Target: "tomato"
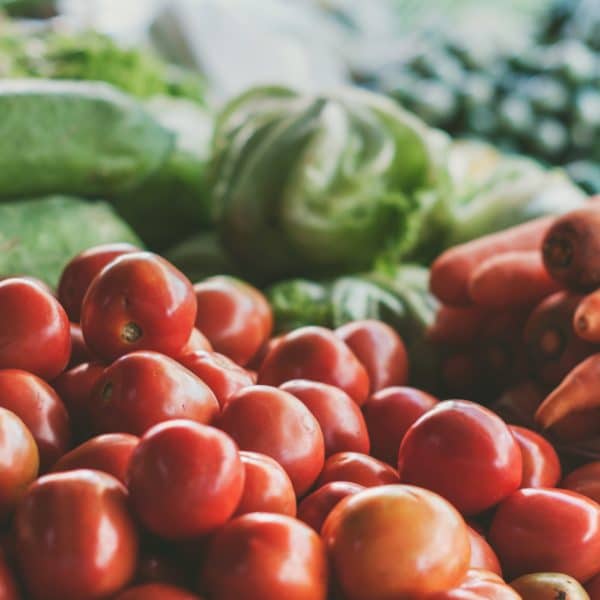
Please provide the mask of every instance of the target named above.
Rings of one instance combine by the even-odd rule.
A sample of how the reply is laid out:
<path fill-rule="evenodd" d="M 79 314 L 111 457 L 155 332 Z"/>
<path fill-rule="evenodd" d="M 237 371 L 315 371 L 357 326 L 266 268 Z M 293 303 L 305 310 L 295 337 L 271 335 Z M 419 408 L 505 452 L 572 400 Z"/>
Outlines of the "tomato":
<path fill-rule="evenodd" d="M 582 466 L 574 470 L 564 478 L 560 485 L 561 488 L 565 488 L 579 493 L 599 503 L 600 503 L 600 461 L 595 461 Z"/>
<path fill-rule="evenodd" d="M 135 584 L 156 583 L 161 583 L 175 585 L 173 586 L 185 585 L 186 579 L 185 565 L 178 555 L 177 548 L 170 544 L 164 543 L 161 539 L 161 546 L 156 545 L 156 540 L 144 540 L 138 562 L 135 579 Z M 195 564 L 198 556 L 194 554 Z"/>
<path fill-rule="evenodd" d="M 252 513 L 235 518 L 216 533 L 208 551 L 208 558 L 204 566 L 202 581 L 209 597 L 222 600 L 325 600 L 327 596 L 328 574 L 327 558 L 322 541 L 314 531 L 303 523 L 288 516 L 263 513 Z"/>
<path fill-rule="evenodd" d="M 427 600 L 521 600 L 521 596 L 505 583 L 499 575 L 493 572 L 479 569 L 470 569 L 464 579 L 456 588 L 430 596 Z"/>
<path fill-rule="evenodd" d="M 398 386 L 405 385 L 408 380 L 408 358 L 405 346 L 401 338 L 395 330 L 387 324 L 377 320 L 364 320 L 347 323 L 335 330 L 336 335 L 345 342 L 363 365 L 368 373 L 370 384 L 370 393 L 392 386 Z"/>
<path fill-rule="evenodd" d="M 128 475 L 128 484 L 134 509 L 142 523 L 152 532 L 167 539 L 180 539 L 191 538 L 208 533 L 224 524 L 234 513 L 242 496 L 244 481 L 244 470 L 236 445 L 232 439 L 217 429 L 183 419 L 162 423 L 150 429 L 142 438 L 131 458 Z"/>
<path fill-rule="evenodd" d="M 68 364 L 71 348 L 69 321 L 65 312 L 56 299 L 37 285 L 25 279 L 10 278 L 0 282 L 0 368 L 17 368 L 32 372 L 45 380 L 51 380 L 60 374 Z"/>
<path fill-rule="evenodd" d="M 194 327 L 188 340 L 184 346 L 175 355 L 171 356 L 177 360 L 186 355 L 198 351 L 212 352 L 213 350 L 212 346 L 209 341 L 198 329 Z"/>
<path fill-rule="evenodd" d="M 0 373 L 0 407 L 10 410 L 20 418 L 30 431 L 38 447 L 41 471 L 47 470 L 69 448 L 71 436 L 69 418 L 66 408 L 52 387 L 40 378 L 28 372 L 16 369 L 2 369 Z"/>
<path fill-rule="evenodd" d="M 393 598 L 405 598 L 422 597 L 452 588 L 458 584 L 467 572 L 470 556 L 470 547 L 467 527 L 461 516 L 446 500 L 434 493 L 423 489 L 404 485 L 388 485 L 365 490 L 345 498 L 331 512 L 323 525 L 322 536 L 328 547 L 334 570 L 343 592 L 348 600 L 389 600 Z"/>
<path fill-rule="evenodd" d="M 302 402 L 316 418 L 322 430 L 325 444 L 325 455 L 329 456 L 342 451 L 352 451 L 369 454 L 370 445 L 366 423 L 358 405 L 342 390 L 330 385 L 307 380 L 292 380 L 281 385 L 280 389 L 292 394 Z"/>
<path fill-rule="evenodd" d="M 266 455 L 254 452 L 241 451 L 240 456 L 245 472 L 244 491 L 235 513 L 236 516 L 252 512 L 264 512 L 277 513 L 296 517 L 296 498 L 292 482 L 282 467 L 274 460 Z"/>
<path fill-rule="evenodd" d="M 269 339 L 262 345 L 258 351 L 253 357 L 245 366 L 246 368 L 251 370 L 258 371 L 268 353 L 281 341 L 283 335 L 279 335 Z"/>
<path fill-rule="evenodd" d="M 391 387 L 380 390 L 371 396 L 363 407 L 363 411 L 371 442 L 371 455 L 377 458 L 395 466 L 397 465 L 399 447 L 404 436 L 414 422 L 438 403 L 437 399 L 425 392 L 409 387 Z"/>
<path fill-rule="evenodd" d="M 127 492 L 124 486 L 114 478 L 104 473 L 90 470 L 78 470 L 69 472 L 46 475 L 30 486 L 17 509 L 15 521 L 17 556 L 25 583 L 32 598 L 36 600 L 78 600 L 102 598 L 115 592 L 128 583 L 135 571 L 138 547 L 137 531 L 127 506 Z"/>
<path fill-rule="evenodd" d="M 538 407 L 544 399 L 546 394 L 542 386 L 538 383 L 531 380 L 527 380 L 511 387 L 506 390 L 492 406 L 493 410 L 504 420 L 508 423 L 518 425 L 525 427 L 533 427 L 535 424 L 534 415 Z"/>
<path fill-rule="evenodd" d="M 93 357 L 89 349 L 86 345 L 81 328 L 78 324 L 70 323 L 71 349 L 71 356 L 69 361 L 68 368 L 70 369 L 83 363 L 93 361 Z"/>
<path fill-rule="evenodd" d="M 93 279 L 84 298 L 81 317 L 81 326 L 86 344 L 94 354 L 106 360 L 113 360 L 124 354 L 138 350 L 154 350 L 171 356 L 181 351 L 191 336 L 196 315 L 196 302 L 192 286 L 185 276 L 172 265 L 158 256 L 147 252 L 139 252 L 124 255 L 111 262 Z"/>
<path fill-rule="evenodd" d="M 80 322 L 82 303 L 86 292 L 93 279 L 102 269 L 116 258 L 122 255 L 141 251 L 134 246 L 126 243 L 114 243 L 92 247 L 75 256 L 65 267 L 61 275 L 58 287 L 58 298 L 72 321 Z"/>
<path fill-rule="evenodd" d="M 530 429 L 517 426 L 508 426 L 520 447 L 523 461 L 523 469 L 521 487 L 527 488 L 540 487 L 555 487 L 560 479 L 561 475 L 561 467 L 559 458 L 553 446 L 543 437 Z"/>
<path fill-rule="evenodd" d="M 343 481 L 333 481 L 325 484 L 303 499 L 298 506 L 298 519 L 304 522 L 318 532 L 320 532 L 324 522 L 334 507 L 342 500 L 347 497 L 365 489 L 364 486 L 354 483 Z"/>
<path fill-rule="evenodd" d="M 127 472 L 132 454 L 139 442 L 139 438 L 129 434 L 115 433 L 102 435 L 90 439 L 66 454 L 53 466 L 52 471 L 57 472 L 81 469 L 91 469 L 108 473 L 125 484 Z"/>
<path fill-rule="evenodd" d="M 561 573 L 535 573 L 525 575 L 511 582 L 510 586 L 526 600 L 589 600 L 589 596 L 581 585 L 574 579 Z"/>
<path fill-rule="evenodd" d="M 519 487 L 522 474 L 522 459 L 518 444 L 505 423 L 491 411 L 477 404 L 466 401 L 446 401 L 440 403 L 411 426 L 404 438 L 399 451 L 398 470 L 402 482 L 423 487 L 435 491 L 447 499 L 463 514 L 472 515 L 492 507 Z"/>
<path fill-rule="evenodd" d="M 2 277 L 0 277 L 0 282 L 9 279 L 16 278 L 25 280 L 36 285 L 49 294 L 56 297 L 56 293 L 50 285 L 44 281 L 36 277 L 28 275 L 18 274 L 13 274 L 13 275 Z"/>
<path fill-rule="evenodd" d="M 171 585 L 159 583 L 150 583 L 136 586 L 122 592 L 116 596 L 114 600 L 201 600 L 200 597 L 186 590 Z"/>
<path fill-rule="evenodd" d="M 0 600 L 21 600 L 22 596 L 21 595 L 15 578 L 4 557 L 0 555 Z"/>
<path fill-rule="evenodd" d="M 369 381 L 367 371 L 344 342 L 328 329 L 310 326 L 298 329 L 282 337 L 265 358 L 259 370 L 258 383 L 277 386 L 293 379 L 306 379 L 329 384 L 339 388 L 346 392 L 360 406 L 368 399 Z"/>
<path fill-rule="evenodd" d="M 317 482 L 318 487 L 326 483 L 336 481 L 345 481 L 359 484 L 365 487 L 393 484 L 400 482 L 397 471 L 389 465 L 370 456 L 354 452 L 341 452 L 329 457 L 326 461 Z"/>
<path fill-rule="evenodd" d="M 493 519 L 489 534 L 489 541 L 499 557 L 505 573 L 511 579 L 528 573 L 554 571 L 569 575 L 584 583 L 600 571 L 600 505 L 581 495 L 567 490 L 532 488 L 516 491 L 500 505 Z"/>
<path fill-rule="evenodd" d="M 92 362 L 79 365 L 63 373 L 51 383 L 65 405 L 69 415 L 74 438 L 78 440 L 87 439 L 91 430 L 90 404 L 93 389 L 99 379 L 104 372 L 105 368 L 102 364 Z"/>
<path fill-rule="evenodd" d="M 600 600 L 600 574 L 593 578 L 585 585 L 585 589 L 587 592 L 591 600 Z"/>
<path fill-rule="evenodd" d="M 270 336 L 273 325 L 273 318 L 271 308 L 265 297 L 260 291 L 248 284 L 229 276 L 215 276 L 194 285 L 198 309 L 196 320 L 196 326 L 209 340 L 216 351 L 227 356 L 237 363 L 243 366 L 248 363 Z"/>
<path fill-rule="evenodd" d="M 498 559 L 494 551 L 483 536 L 469 525 L 468 530 L 471 550 L 470 569 L 481 569 L 495 573 L 502 577 L 502 570 Z"/>
<path fill-rule="evenodd" d="M 152 426 L 169 419 L 186 418 L 202 423 L 210 423 L 219 411 L 218 401 L 208 386 L 192 373 L 173 360 L 159 353 L 138 351 L 133 352 L 118 359 L 104 371 L 93 390 L 90 405 L 91 418 L 96 432 L 124 432 L 141 435 Z"/>
<path fill-rule="evenodd" d="M 24 493 L 27 486 L 37 477 L 39 464 L 39 456 L 37 447 L 34 439 L 28 428 L 18 416 L 9 410 L 0 407 L 0 522 L 4 521 L 12 512 L 16 504 Z"/>
<path fill-rule="evenodd" d="M 180 357 L 179 362 L 201 379 L 214 393 L 221 407 L 238 391 L 255 383 L 249 373 L 224 355 L 215 352 L 195 351 Z"/>
<path fill-rule="evenodd" d="M 319 424 L 307 407 L 294 396 L 279 389 L 266 386 L 252 386 L 242 390 L 232 397 L 225 406 L 218 422 L 219 427 L 232 436 L 241 449 L 263 453 L 274 459 L 284 468 L 291 480 L 297 495 L 302 495 L 310 488 L 318 476 L 324 464 L 324 440 Z"/>

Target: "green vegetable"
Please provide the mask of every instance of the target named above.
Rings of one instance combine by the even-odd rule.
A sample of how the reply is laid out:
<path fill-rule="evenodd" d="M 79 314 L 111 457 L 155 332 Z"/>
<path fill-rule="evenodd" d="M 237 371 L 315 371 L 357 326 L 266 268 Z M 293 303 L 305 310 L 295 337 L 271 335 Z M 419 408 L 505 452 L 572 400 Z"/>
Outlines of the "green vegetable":
<path fill-rule="evenodd" d="M 30 197 L 37 194 L 64 193 L 85 196 L 108 197 L 138 186 L 161 166 L 172 151 L 174 135 L 155 121 L 137 102 L 106 84 L 33 80 L 0 80 L 0 188 L 0 198 Z"/>
<path fill-rule="evenodd" d="M 17 17 L 40 18 L 48 18 L 56 15 L 57 7 L 57 0 L 0 0 L 0 10 L 6 11 L 9 15 Z"/>
<path fill-rule="evenodd" d="M 29 275 L 37 277 L 55 287 L 64 266 L 74 255 L 87 248 L 98 244 L 114 242 L 127 242 L 141 246 L 140 240 L 114 213 L 111 207 L 103 202 L 89 202 L 77 198 L 64 196 L 53 196 L 44 198 L 2 203 L 0 207 L 0 276 L 19 275 Z"/>
<path fill-rule="evenodd" d="M 253 89 L 228 103 L 217 121 L 214 143 L 215 158 L 212 171 L 215 209 L 224 241 L 232 253 L 247 271 L 266 281 L 285 275 L 330 274 L 368 269 L 382 255 L 397 259 L 438 234 L 435 220 L 427 221 L 427 216 L 440 210 L 447 197 L 444 164 L 445 137 L 427 128 L 415 117 L 403 111 L 386 98 L 358 90 L 343 90 L 316 97 L 301 95 L 288 89 L 263 87 Z"/>

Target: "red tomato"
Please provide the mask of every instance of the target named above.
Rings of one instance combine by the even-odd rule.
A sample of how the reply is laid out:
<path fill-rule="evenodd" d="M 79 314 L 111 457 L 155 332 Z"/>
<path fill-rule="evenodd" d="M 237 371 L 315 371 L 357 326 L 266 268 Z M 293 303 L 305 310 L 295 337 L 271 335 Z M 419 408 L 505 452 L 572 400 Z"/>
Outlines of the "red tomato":
<path fill-rule="evenodd" d="M 303 499 L 298 506 L 298 519 L 304 522 L 319 533 L 327 517 L 336 505 L 342 500 L 347 497 L 365 489 L 364 486 L 354 483 L 343 481 L 334 481 L 324 485 Z"/>
<path fill-rule="evenodd" d="M 15 520 L 17 555 L 23 577 L 30 594 L 36 600 L 77 600 L 103 598 L 117 591 L 129 582 L 135 572 L 138 544 L 136 528 L 127 508 L 127 491 L 121 483 L 107 474 L 89 470 L 79 470 L 44 476 L 31 485 L 18 507 Z"/>
<path fill-rule="evenodd" d="M 509 495 L 519 487 L 522 474 L 522 459 L 518 444 L 505 423 L 491 411 L 477 404 L 466 401 L 444 401 L 420 418 L 409 430 L 404 438 L 399 451 L 398 469 L 401 481 L 433 490 L 447 499 L 461 512 L 468 515 L 476 514 L 493 506 Z"/>
<path fill-rule="evenodd" d="M 209 340 L 216 351 L 227 356 L 237 363 L 243 366 L 248 363 L 270 336 L 273 324 L 272 311 L 265 297 L 260 291 L 246 283 L 229 276 L 215 276 L 194 285 L 198 308 L 196 326 Z"/>
<path fill-rule="evenodd" d="M 171 585 L 159 583 L 150 583 L 133 587 L 126 590 L 115 596 L 114 600 L 201 600 L 200 597 L 188 591 Z"/>
<path fill-rule="evenodd" d="M 69 414 L 72 430 L 75 438 L 79 440 L 87 438 L 91 430 L 90 409 L 92 390 L 106 368 L 99 363 L 83 363 L 63 373 L 51 383 L 64 403 Z"/>
<path fill-rule="evenodd" d="M 207 561 L 204 566 L 202 581 L 209 597 L 221 600 L 324 600 L 327 596 L 328 574 L 327 558 L 322 541 L 316 533 L 302 522 L 287 516 L 263 513 L 252 513 L 234 519 L 216 533 L 209 550 Z"/>
<path fill-rule="evenodd" d="M 245 474 L 244 490 L 236 511 L 236 516 L 252 512 L 264 512 L 284 514 L 292 517 L 296 517 L 296 498 L 292 482 L 282 467 L 274 460 L 266 455 L 254 452 L 240 451 L 240 458 L 244 466 Z"/>
<path fill-rule="evenodd" d="M 65 312 L 56 299 L 37 285 L 25 279 L 11 278 L 0 282 L 0 368 L 17 368 L 29 371 L 47 380 L 51 380 L 60 374 L 68 364 L 71 348 L 69 321 Z"/>
<path fill-rule="evenodd" d="M 81 328 L 78 324 L 70 323 L 71 347 L 71 356 L 69 361 L 68 368 L 70 369 L 83 363 L 92 361 L 93 357 L 85 342 Z"/>
<path fill-rule="evenodd" d="M 69 471 L 79 469 L 91 469 L 108 473 L 125 484 L 127 472 L 132 454 L 139 442 L 139 438 L 129 434 L 115 433 L 98 436 L 90 439 L 66 454 L 52 467 L 53 472 Z"/>
<path fill-rule="evenodd" d="M 19 591 L 17 583 L 13 574 L 6 562 L 3 556 L 0 555 L 0 600 L 21 600 L 22 597 Z"/>
<path fill-rule="evenodd" d="M 579 493 L 599 503 L 600 503 L 600 461 L 595 461 L 582 466 L 574 470 L 564 478 L 560 485 L 561 488 L 565 488 Z"/>
<path fill-rule="evenodd" d="M 338 452 L 351 451 L 367 454 L 369 453 L 370 445 L 366 423 L 358 405 L 342 390 L 330 385 L 308 380 L 292 380 L 280 386 L 281 389 L 297 397 L 311 412 L 317 420 L 323 433 L 325 448 L 325 455 L 329 456 Z"/>
<path fill-rule="evenodd" d="M 0 278 L 0 282 L 1 281 L 14 278 L 23 279 L 40 287 L 46 292 L 56 298 L 56 294 L 52 287 L 44 281 L 36 277 L 27 275 L 17 274 L 13 274 L 13 275 Z"/>
<path fill-rule="evenodd" d="M 275 459 L 285 470 L 293 483 L 296 494 L 301 495 L 311 487 L 321 471 L 324 461 L 324 444 L 322 432 L 315 418 L 305 405 L 292 395 L 279 389 L 266 386 L 252 386 L 242 390 L 232 397 L 224 408 L 219 421 L 219 427 L 232 436 L 242 450 L 248 450 L 263 453 Z"/>
<path fill-rule="evenodd" d="M 258 371 L 268 353 L 281 341 L 283 335 L 278 335 L 267 340 L 249 362 L 245 365 L 247 369 Z"/>
<path fill-rule="evenodd" d="M 223 525 L 233 514 L 241 498 L 244 484 L 244 470 L 236 445 L 231 438 L 217 429 L 182 419 L 160 424 L 150 429 L 142 438 L 131 459 L 128 476 L 128 483 L 132 504 L 140 520 L 151 532 L 168 539 L 185 539 L 205 534 Z"/>
<path fill-rule="evenodd" d="M 0 407 L 10 410 L 20 418 L 30 431 L 38 447 L 40 462 L 40 469 L 44 471 L 69 449 L 71 436 L 69 418 L 67 411 L 54 389 L 44 381 L 31 373 L 16 369 L 5 369 L 0 371 Z"/>
<path fill-rule="evenodd" d="M 522 600 L 520 595 L 503 581 L 499 575 L 490 571 L 479 569 L 470 569 L 461 583 L 453 589 L 430 596 L 427 600 Z"/>
<path fill-rule="evenodd" d="M 326 483 L 336 481 L 345 481 L 359 484 L 365 487 L 371 487 L 399 483 L 399 477 L 397 471 L 389 465 L 370 456 L 353 452 L 341 452 L 331 456 L 327 459 L 317 482 L 318 487 Z"/>
<path fill-rule="evenodd" d="M 58 287 L 58 298 L 72 321 L 79 322 L 81 317 L 81 310 L 83 299 L 88 288 L 94 278 L 102 269 L 116 258 L 122 255 L 141 251 L 134 246 L 126 243 L 112 243 L 93 247 L 75 256 L 65 267 L 61 275 Z"/>
<path fill-rule="evenodd" d="M 215 352 L 199 351 L 180 356 L 179 362 L 201 379 L 214 393 L 221 407 L 238 391 L 255 383 L 249 373 L 224 355 Z"/>
<path fill-rule="evenodd" d="M 371 396 L 363 407 L 363 411 L 367 425 L 371 443 L 371 454 L 377 458 L 395 466 L 397 465 L 399 447 L 404 436 L 414 422 L 438 403 L 437 399 L 425 392 L 409 387 L 390 387 L 381 390 Z"/>
<path fill-rule="evenodd" d="M 258 381 L 262 384 L 277 386 L 293 379 L 306 379 L 326 383 L 342 389 L 358 404 L 362 405 L 367 399 L 369 387 L 369 379 L 365 369 L 345 343 L 340 340 L 331 330 L 312 326 L 300 328 L 282 337 L 265 358 L 260 368 Z"/>
<path fill-rule="evenodd" d="M 347 323 L 334 331 L 349 347 L 366 369 L 370 382 L 370 392 L 372 393 L 387 387 L 405 385 L 408 380 L 408 357 L 404 343 L 396 331 L 387 324 L 377 320 L 364 320 Z"/>
<path fill-rule="evenodd" d="M 93 390 L 90 406 L 92 421 L 97 432 L 124 432 L 141 435 L 152 426 L 169 419 L 186 418 L 202 423 L 210 423 L 219 411 L 218 401 L 208 386 L 192 373 L 174 360 L 155 352 L 140 352 L 131 353 L 116 360 L 110 367 L 106 368 Z"/>
<path fill-rule="evenodd" d="M 591 600 L 600 600 L 600 574 L 593 578 L 585 585 L 585 589 L 587 592 Z"/>
<path fill-rule="evenodd" d="M 561 572 L 584 582 L 600 572 L 600 505 L 581 495 L 567 490 L 532 488 L 516 491 L 500 505 L 493 519 L 489 535 L 489 541 L 499 557 L 505 573 L 510 579 L 532 572 Z"/>
<path fill-rule="evenodd" d="M 471 550 L 470 569 L 481 569 L 495 573 L 502 577 L 502 570 L 497 556 L 494 551 L 483 536 L 470 526 L 468 526 L 468 530 Z"/>
<path fill-rule="evenodd" d="M 37 477 L 39 464 L 39 456 L 35 441 L 29 430 L 20 418 L 12 412 L 0 407 L 0 522 L 4 521 L 10 514 L 30 483 Z"/>
<path fill-rule="evenodd" d="M 152 350 L 169 355 L 179 353 L 191 337 L 196 313 L 196 302 L 192 285 L 182 273 L 161 257 L 147 252 L 138 252 L 121 256 L 105 267 L 89 286 L 82 305 L 81 326 L 86 344 L 94 354 L 106 360 L 113 360 L 124 354 L 138 350 Z"/>
<path fill-rule="evenodd" d="M 212 346 L 209 341 L 195 326 L 188 340 L 181 350 L 171 357 L 177 360 L 186 355 L 198 351 L 212 352 L 213 350 Z"/>
<path fill-rule="evenodd" d="M 449 589 L 459 584 L 468 570 L 470 549 L 467 527 L 460 515 L 451 505 L 438 495 L 423 489 L 404 485 L 390 485 L 368 489 L 345 498 L 332 511 L 323 525 L 322 536 L 328 547 L 337 578 L 347 600 L 389 600 L 393 598 L 418 598 Z"/>
<path fill-rule="evenodd" d="M 561 467 L 559 458 L 553 446 L 542 436 L 527 428 L 512 425 L 508 426 L 519 445 L 522 455 L 523 469 L 521 487 L 527 488 L 542 487 L 555 487 L 560 479 L 561 475 Z"/>

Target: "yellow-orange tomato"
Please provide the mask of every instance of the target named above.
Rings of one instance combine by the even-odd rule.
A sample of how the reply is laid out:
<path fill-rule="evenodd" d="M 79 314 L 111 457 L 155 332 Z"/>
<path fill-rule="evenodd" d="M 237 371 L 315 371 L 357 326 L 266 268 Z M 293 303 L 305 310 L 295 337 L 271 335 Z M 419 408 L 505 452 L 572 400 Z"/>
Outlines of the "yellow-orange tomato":
<path fill-rule="evenodd" d="M 522 576 L 510 583 L 511 587 L 515 590 L 526 600 L 589 600 L 588 594 L 577 580 L 563 573 L 533 573 Z"/>

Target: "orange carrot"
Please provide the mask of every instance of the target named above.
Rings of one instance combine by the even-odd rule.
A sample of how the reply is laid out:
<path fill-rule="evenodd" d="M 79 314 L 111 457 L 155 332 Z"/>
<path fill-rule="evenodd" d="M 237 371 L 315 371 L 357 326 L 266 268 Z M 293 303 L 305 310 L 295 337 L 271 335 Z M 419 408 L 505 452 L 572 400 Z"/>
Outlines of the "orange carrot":
<path fill-rule="evenodd" d="M 496 255 L 486 260 L 473 271 L 469 283 L 469 295 L 477 305 L 493 309 L 505 309 L 534 306 L 547 296 L 559 290 L 559 284 L 552 279 L 545 268 L 539 251 L 515 251 Z"/>
<path fill-rule="evenodd" d="M 460 307 L 455 307 L 442 305 L 438 310 L 434 322 L 428 332 L 428 339 L 438 344 L 464 345 L 474 342 L 477 338 L 484 322 L 489 317 L 489 311 L 476 306 Z"/>
<path fill-rule="evenodd" d="M 554 217 L 543 217 L 500 232 L 483 237 L 452 248 L 440 255 L 432 265 L 430 279 L 430 290 L 443 302 L 450 305 L 464 306 L 471 302 L 469 291 L 469 282 L 474 271 L 484 260 L 505 252 L 535 250 L 539 248 L 546 233 L 554 221 Z"/>
<path fill-rule="evenodd" d="M 592 342 L 600 342 L 600 289 L 584 297 L 577 308 L 574 315 L 573 324 L 575 331 L 582 339 Z"/>
<path fill-rule="evenodd" d="M 600 407 L 600 354 L 594 354 L 578 365 L 569 373 L 558 387 L 549 395 L 545 399 L 536 411 L 535 419 L 538 424 L 546 430 L 571 414 Z"/>

